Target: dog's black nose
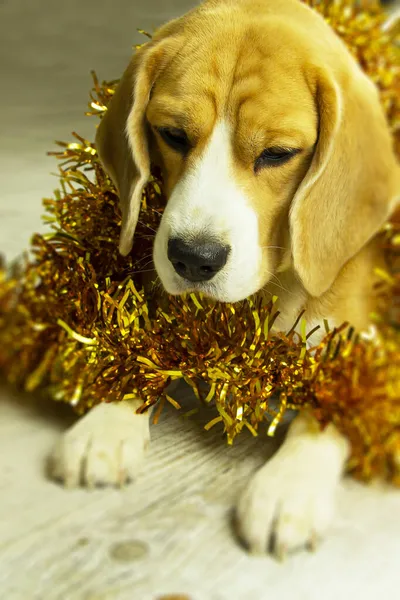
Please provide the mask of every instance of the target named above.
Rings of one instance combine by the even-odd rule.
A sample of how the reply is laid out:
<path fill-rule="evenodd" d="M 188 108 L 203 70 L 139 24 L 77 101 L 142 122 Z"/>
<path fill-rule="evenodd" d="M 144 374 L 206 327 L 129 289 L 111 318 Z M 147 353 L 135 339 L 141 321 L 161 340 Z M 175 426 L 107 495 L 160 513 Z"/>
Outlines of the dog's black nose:
<path fill-rule="evenodd" d="M 182 277 L 192 282 L 198 282 L 210 280 L 223 268 L 227 261 L 230 249 L 229 246 L 214 242 L 199 240 L 192 243 L 188 243 L 179 238 L 171 238 L 168 243 L 168 257 L 176 272 Z"/>

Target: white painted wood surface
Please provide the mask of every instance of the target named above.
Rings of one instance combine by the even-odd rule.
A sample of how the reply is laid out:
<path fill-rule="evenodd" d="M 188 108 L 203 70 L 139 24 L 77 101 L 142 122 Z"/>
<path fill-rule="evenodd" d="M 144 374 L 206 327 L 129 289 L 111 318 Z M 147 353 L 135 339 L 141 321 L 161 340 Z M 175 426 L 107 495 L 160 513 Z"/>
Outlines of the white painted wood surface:
<path fill-rule="evenodd" d="M 205 409 L 193 419 L 183 419 L 171 406 L 158 425 L 152 427 L 152 443 L 144 470 L 136 482 L 124 490 L 66 490 L 46 479 L 45 468 L 48 452 L 58 435 L 70 422 L 71 414 L 60 406 L 19 398 L 3 391 L 0 407 L 0 597 L 6 600 L 154 600 L 168 594 L 186 594 L 191 600 L 266 599 L 333 600 L 354 598 L 396 600 L 399 592 L 400 521 L 399 517 L 400 495 L 398 491 L 364 487 L 348 481 L 340 492 L 337 518 L 330 536 L 314 554 L 299 554 L 280 564 L 268 557 L 249 557 L 236 542 L 231 529 L 232 508 L 239 490 L 245 485 L 251 472 L 265 460 L 272 448 L 264 439 L 255 440 L 246 434 L 231 448 L 227 447 L 217 429 L 206 433 L 201 427 L 210 419 L 211 409 Z"/>
<path fill-rule="evenodd" d="M 227 447 L 217 428 L 207 433 L 202 426 L 212 417 L 208 409 L 187 420 L 169 407 L 160 424 L 152 428 L 152 442 L 143 473 L 134 484 L 124 490 L 65 490 L 46 478 L 46 460 L 54 441 L 72 420 L 66 407 L 19 397 L 4 388 L 0 392 L 0 600 L 154 600 L 168 594 L 184 594 L 192 600 L 349 600 L 354 598 L 396 600 L 400 593 L 400 492 L 382 488 L 366 488 L 348 480 L 340 493 L 337 517 L 331 534 L 315 554 L 301 553 L 280 565 L 268 557 L 250 557 L 240 548 L 231 532 L 232 508 L 239 491 L 246 483 L 250 474 L 266 459 L 273 446 L 264 437 L 256 440 L 244 432 L 232 449 Z M 0 63 L 1 83 L 0 106 L 0 248 L 10 259 L 25 247 L 33 230 L 40 228 L 40 197 L 50 194 L 56 182 L 49 175 L 55 164 L 44 156 L 54 138 L 68 139 L 72 128 L 90 136 L 95 122 L 82 117 L 91 68 L 97 68 L 101 76 L 112 78 L 120 74 L 128 58 L 131 44 L 138 42 L 134 27 L 149 28 L 188 9 L 188 0 L 175 0 L 171 5 L 157 0 L 119 0 L 103 4 L 91 0 L 57 3 L 47 0 L 31 3 L 21 0 L 0 2 Z"/>

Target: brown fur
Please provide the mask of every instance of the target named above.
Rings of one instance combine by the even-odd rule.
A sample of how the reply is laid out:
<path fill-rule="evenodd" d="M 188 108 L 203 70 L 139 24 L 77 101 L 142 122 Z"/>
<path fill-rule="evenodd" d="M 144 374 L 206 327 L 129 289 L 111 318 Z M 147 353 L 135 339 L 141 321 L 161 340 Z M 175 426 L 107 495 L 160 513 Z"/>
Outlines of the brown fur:
<path fill-rule="evenodd" d="M 300 309 L 306 308 L 310 322 L 328 316 L 334 324 L 348 320 L 358 328 L 366 328 L 373 303 L 373 269 L 381 260 L 374 236 L 393 210 L 400 179 L 389 133 L 375 88 L 362 74 L 343 44 L 318 15 L 296 0 L 210 0 L 182 17 L 162 27 L 153 38 L 132 60 L 98 132 L 97 141 L 101 159 L 119 189 L 123 213 L 123 222 L 120 246 L 122 254 L 129 252 L 140 205 L 141 189 L 148 175 L 150 159 L 162 166 L 167 197 L 184 173 L 200 158 L 217 120 L 224 118 L 232 126 L 236 178 L 247 193 L 259 218 L 260 243 L 264 253 L 263 293 L 279 295 L 282 314 L 278 325 L 283 329 L 290 325 Z M 299 148 L 303 151 L 283 166 L 254 173 L 254 161 L 263 149 L 277 143 Z M 184 128 L 195 148 L 186 159 L 166 146 L 154 129 L 160 125 Z M 279 282 L 271 278 L 271 267 Z"/>

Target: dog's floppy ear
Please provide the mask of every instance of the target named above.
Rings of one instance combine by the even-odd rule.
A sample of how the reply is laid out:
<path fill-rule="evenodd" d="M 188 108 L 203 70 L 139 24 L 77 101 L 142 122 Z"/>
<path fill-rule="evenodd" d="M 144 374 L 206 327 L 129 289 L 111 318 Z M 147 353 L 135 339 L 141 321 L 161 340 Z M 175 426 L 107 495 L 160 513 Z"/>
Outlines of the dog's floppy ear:
<path fill-rule="evenodd" d="M 319 122 L 318 139 L 311 164 L 293 199 L 290 216 L 292 251 L 294 266 L 306 289 L 313 296 L 319 296 L 329 289 L 343 265 L 363 247 L 376 233 L 394 209 L 395 195 L 398 191 L 398 168 L 392 147 L 392 141 L 375 86 L 357 69 L 338 80 L 324 69 L 317 74 L 316 99 Z"/>
<path fill-rule="evenodd" d="M 116 187 L 120 198 L 122 221 L 119 249 L 122 255 L 126 255 L 130 252 L 141 205 L 142 191 L 150 176 L 150 160 L 147 136 L 147 127 L 145 115 L 151 91 L 157 76 L 163 69 L 176 48 L 176 39 L 156 39 L 142 47 L 136 52 L 118 85 L 110 104 L 97 130 L 96 145 L 100 160 Z"/>

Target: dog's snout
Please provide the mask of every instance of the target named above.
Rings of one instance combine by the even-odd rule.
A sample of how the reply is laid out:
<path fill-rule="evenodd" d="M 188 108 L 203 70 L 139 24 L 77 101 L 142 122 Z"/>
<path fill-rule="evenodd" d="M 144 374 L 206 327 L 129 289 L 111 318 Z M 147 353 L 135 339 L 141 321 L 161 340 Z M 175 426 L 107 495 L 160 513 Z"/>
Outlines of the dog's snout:
<path fill-rule="evenodd" d="M 227 261 L 230 249 L 228 246 L 212 241 L 198 240 L 192 243 L 186 242 L 179 238 L 171 238 L 168 243 L 168 258 L 172 264 L 176 272 L 182 277 L 192 282 L 198 282 L 210 280 L 223 268 Z"/>

